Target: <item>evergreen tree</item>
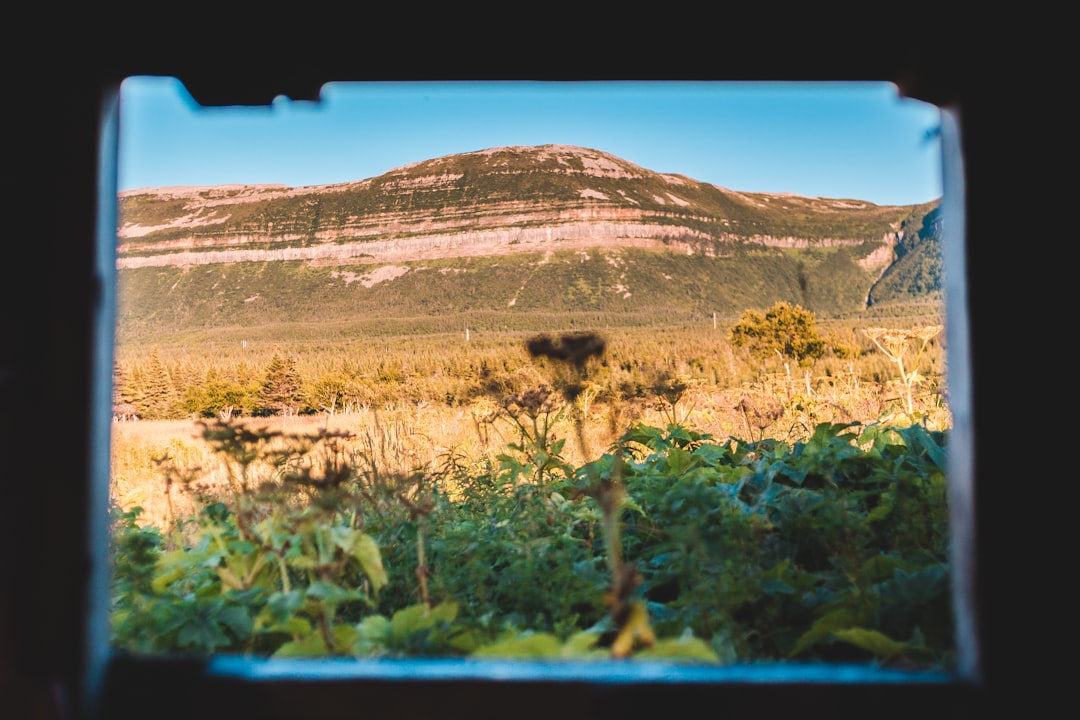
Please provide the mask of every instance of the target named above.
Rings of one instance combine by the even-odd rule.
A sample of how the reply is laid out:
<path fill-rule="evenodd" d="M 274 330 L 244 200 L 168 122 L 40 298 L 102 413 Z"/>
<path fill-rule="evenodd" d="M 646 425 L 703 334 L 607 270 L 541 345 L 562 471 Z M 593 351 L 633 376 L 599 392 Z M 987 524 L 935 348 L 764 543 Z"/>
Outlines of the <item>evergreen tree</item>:
<path fill-rule="evenodd" d="M 162 361 L 156 346 L 145 364 L 143 375 L 143 398 L 138 404 L 144 418 L 149 419 L 167 419 L 179 416 L 180 410 L 177 393 L 166 365 Z"/>
<path fill-rule="evenodd" d="M 139 403 L 142 398 L 141 383 L 138 373 L 131 373 L 118 361 L 114 361 L 112 388 L 112 402 L 114 414 L 129 419 L 140 414 Z"/>
<path fill-rule="evenodd" d="M 175 362 L 170 371 L 170 375 L 173 381 L 174 388 L 178 397 L 183 397 L 187 395 L 190 390 L 203 384 L 204 376 L 204 372 L 200 369 L 190 360 Z"/>
<path fill-rule="evenodd" d="M 266 374 L 259 393 L 257 413 L 264 415 L 289 415 L 298 414 L 303 407 L 304 399 L 301 380 L 295 359 L 283 358 L 279 353 L 275 353 L 267 367 Z"/>
<path fill-rule="evenodd" d="M 134 404 L 137 399 L 138 389 L 134 381 L 134 377 L 118 360 L 114 361 L 112 395 L 112 401 L 114 406 L 129 404 Z"/>
<path fill-rule="evenodd" d="M 139 365 L 135 364 L 129 369 L 124 371 L 123 384 L 120 393 L 123 402 L 132 404 L 138 408 L 141 408 L 145 400 L 146 395 L 144 378 L 145 374 Z"/>

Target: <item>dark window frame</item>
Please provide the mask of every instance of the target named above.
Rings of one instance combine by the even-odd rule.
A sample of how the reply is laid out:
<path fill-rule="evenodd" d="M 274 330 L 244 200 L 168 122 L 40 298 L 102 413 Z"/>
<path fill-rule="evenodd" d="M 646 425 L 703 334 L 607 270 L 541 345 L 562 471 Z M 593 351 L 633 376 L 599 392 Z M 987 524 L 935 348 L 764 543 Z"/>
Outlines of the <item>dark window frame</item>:
<path fill-rule="evenodd" d="M 28 581 L 23 592 L 4 593 L 5 662 L 17 667 L 2 674 L 5 689 L 22 683 L 33 702 L 64 709 L 72 717 L 143 717 L 150 702 L 156 717 L 231 717 L 239 706 L 254 717 L 434 717 L 463 709 L 469 717 L 638 717 L 710 707 L 718 714 L 745 711 L 756 716 L 809 711 L 816 717 L 910 717 L 942 712 L 956 718 L 988 709 L 997 695 L 989 690 L 1007 663 L 986 654 L 986 614 L 1001 619 L 1002 609 L 984 598 L 988 584 L 1003 582 L 988 571 L 987 554 L 993 548 L 982 484 L 996 474 L 988 446 L 997 437 L 983 414 L 992 390 L 971 360 L 974 348 L 990 346 L 993 322 L 970 308 L 995 307 L 982 255 L 970 241 L 973 225 L 984 230 L 994 209 L 985 199 L 990 177 L 972 173 L 972 159 L 987 170 L 987 96 L 948 71 L 942 81 L 935 67 L 905 78 L 904 91 L 946 109 L 946 214 L 956 236 L 945 262 L 954 271 L 947 288 L 951 404 L 959 436 L 950 451 L 950 477 L 965 478 L 952 504 L 960 661 L 956 674 L 908 673 L 864 667 L 785 665 L 703 669 L 617 663 L 574 667 L 492 661 L 377 662 L 296 664 L 229 659 L 135 658 L 114 656 L 107 647 L 106 608 L 105 517 L 86 508 L 103 507 L 107 497 L 115 220 L 116 105 L 120 80 L 132 74 L 176 74 L 204 104 L 262 104 L 280 92 L 298 98 L 315 94 L 326 73 L 315 71 L 298 79 L 278 67 L 267 68 L 256 84 L 237 89 L 232 78 L 178 73 L 170 63 L 131 63 L 76 73 L 83 84 L 49 99 L 29 84 L 17 87 L 48 112 L 66 111 L 54 164 L 30 173 L 39 190 L 61 196 L 69 203 L 63 220 L 48 211 L 54 198 L 35 197 L 29 205 L 51 220 L 44 231 L 65 249 L 54 275 L 43 282 L 48 299 L 11 328 L 19 346 L 4 351 L 0 379 L 26 417 L 3 420 L 1 448 L 13 458 L 12 476 L 38 478 L 15 489 L 12 497 L 31 524 L 43 529 L 40 549 L 24 546 L 11 571 Z M 70 407 L 73 440 L 52 468 L 48 445 L 25 424 L 46 428 L 49 408 Z M 780 75 L 773 79 L 864 79 L 831 69 Z M 41 260 L 26 248 L 13 254 L 14 266 Z M 3 535 L 8 547 L 19 547 L 24 537 L 8 527 Z M 899 81 L 907 66 L 890 67 L 880 77 Z M 42 229 L 25 220 L 15 226 L 29 236 Z M 293 83 L 285 89 L 273 83 L 274 72 Z M 34 138 L 32 118 L 17 127 Z M 19 293 L 3 296 L 9 306 L 19 306 Z M 980 499 L 973 496 L 975 475 L 980 476 Z M 36 156 L 23 150 L 29 168 Z M 990 637 L 999 651 L 1001 634 Z"/>

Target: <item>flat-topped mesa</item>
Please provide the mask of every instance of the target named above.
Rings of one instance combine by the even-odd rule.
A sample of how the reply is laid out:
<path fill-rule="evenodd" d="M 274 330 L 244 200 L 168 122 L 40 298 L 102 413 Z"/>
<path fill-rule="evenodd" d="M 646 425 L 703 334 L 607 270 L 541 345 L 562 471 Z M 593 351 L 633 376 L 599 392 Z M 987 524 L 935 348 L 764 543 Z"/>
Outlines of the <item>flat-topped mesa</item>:
<path fill-rule="evenodd" d="M 551 244 L 581 246 L 619 244 L 669 246 L 683 243 L 715 252 L 720 244 L 741 242 L 789 247 L 852 245 L 892 246 L 911 207 L 880 207 L 860 200 L 834 200 L 793 195 L 736 192 L 679 175 L 657 173 L 597 149 L 556 145 L 497 147 L 412 163 L 357 182 L 295 188 L 277 185 L 156 188 L 119 193 L 118 265 L 122 267 L 279 259 L 377 261 L 382 257 L 407 258 L 411 252 L 429 257 L 518 252 Z"/>

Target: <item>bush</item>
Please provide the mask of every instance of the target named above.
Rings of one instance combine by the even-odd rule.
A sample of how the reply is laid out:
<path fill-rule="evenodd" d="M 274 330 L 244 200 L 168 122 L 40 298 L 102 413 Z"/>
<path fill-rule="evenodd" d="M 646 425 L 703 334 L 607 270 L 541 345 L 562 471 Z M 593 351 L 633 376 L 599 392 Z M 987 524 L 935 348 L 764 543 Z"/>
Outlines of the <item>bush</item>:
<path fill-rule="evenodd" d="M 815 314 L 799 306 L 779 301 L 764 313 L 754 310 L 747 310 L 732 328 L 730 334 L 733 346 L 737 348 L 746 347 L 752 356 L 759 359 L 767 359 L 775 355 L 786 361 L 795 361 L 800 367 L 824 355 L 828 345 L 817 331 Z"/>

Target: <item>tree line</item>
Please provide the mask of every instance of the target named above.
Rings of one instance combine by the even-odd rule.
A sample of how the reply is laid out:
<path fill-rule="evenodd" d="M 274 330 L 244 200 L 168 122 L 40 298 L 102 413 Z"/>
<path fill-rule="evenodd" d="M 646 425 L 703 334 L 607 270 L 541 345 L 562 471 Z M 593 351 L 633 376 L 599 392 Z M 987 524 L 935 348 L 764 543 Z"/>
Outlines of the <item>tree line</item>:
<path fill-rule="evenodd" d="M 305 347 L 274 350 L 269 357 L 225 360 L 190 354 L 168 361 L 156 346 L 143 359 L 118 360 L 114 368 L 114 415 L 117 420 L 256 417 L 350 413 L 367 407 L 406 403 L 443 403 L 450 406 L 467 404 L 481 396 L 500 397 L 541 385 L 545 378 L 528 352 L 529 336 L 511 333 L 501 337 L 376 339 L 351 348 Z M 822 332 L 812 311 L 781 301 L 765 311 L 749 310 L 722 334 L 657 327 L 624 336 L 615 331 L 608 337 L 607 350 L 593 378 L 597 401 L 643 397 L 659 378 L 680 375 L 723 388 L 751 380 L 771 365 L 790 376 L 793 368 L 805 368 L 824 362 L 849 368 L 857 359 L 874 352 L 872 343 L 860 348 L 855 338 Z M 866 364 L 872 380 L 884 381 L 889 365 Z"/>

